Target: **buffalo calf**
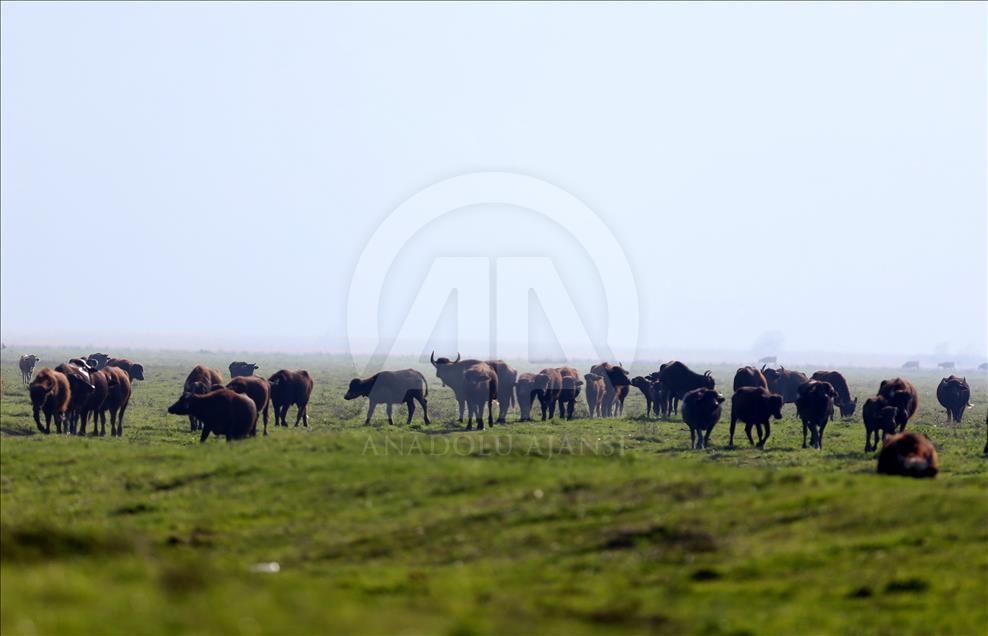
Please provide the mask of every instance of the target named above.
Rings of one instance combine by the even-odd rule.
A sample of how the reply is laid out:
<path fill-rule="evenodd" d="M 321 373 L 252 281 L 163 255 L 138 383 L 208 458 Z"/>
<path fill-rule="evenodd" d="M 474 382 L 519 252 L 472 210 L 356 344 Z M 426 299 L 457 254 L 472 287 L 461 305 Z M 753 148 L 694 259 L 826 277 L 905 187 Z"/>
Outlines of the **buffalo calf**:
<path fill-rule="evenodd" d="M 275 426 L 280 422 L 282 426 L 287 427 L 287 412 L 290 406 L 297 405 L 297 411 L 295 425 L 297 427 L 301 419 L 303 426 L 308 427 L 307 405 L 312 391 L 313 381 L 308 371 L 304 370 L 293 371 L 281 369 L 268 379 L 271 389 L 271 403 L 274 408 L 275 420 Z"/>
<path fill-rule="evenodd" d="M 896 421 L 899 428 L 899 433 L 903 431 L 910 418 L 915 414 L 919 403 L 918 394 L 914 385 L 909 381 L 897 376 L 897 378 L 883 380 L 880 385 L 878 394 L 886 399 L 890 405 L 897 408 Z"/>
<path fill-rule="evenodd" d="M 763 387 L 743 387 L 734 393 L 732 400 L 729 447 L 734 448 L 733 441 L 736 423 L 739 420 L 745 423 L 745 431 L 750 443 L 762 449 L 771 432 L 770 423 L 770 418 L 781 419 L 781 409 L 784 403 L 782 395 L 771 393 Z M 758 438 L 757 445 L 753 440 L 751 430 L 753 426 L 757 426 Z"/>
<path fill-rule="evenodd" d="M 810 431 L 810 446 L 818 449 L 822 449 L 824 431 L 827 424 L 833 417 L 835 399 L 838 399 L 838 393 L 829 382 L 815 380 L 811 380 L 799 387 L 796 402 L 797 415 L 801 419 L 803 426 L 803 448 L 807 448 L 807 431 Z"/>
<path fill-rule="evenodd" d="M 698 388 L 687 392 L 683 397 L 682 408 L 683 419 L 690 431 L 692 449 L 708 448 L 710 436 L 714 427 L 721 417 L 723 403 L 726 399 L 714 389 L 706 388 Z"/>
<path fill-rule="evenodd" d="M 572 420 L 576 401 L 580 394 L 583 381 L 571 375 L 562 376 L 562 385 L 559 396 L 559 405 L 560 415 L 568 420 Z"/>
<path fill-rule="evenodd" d="M 530 421 L 532 404 L 535 389 L 534 384 L 535 374 L 529 373 L 522 373 L 517 376 L 515 389 L 516 397 L 520 413 L 520 421 Z"/>
<path fill-rule="evenodd" d="M 862 413 L 866 436 L 865 452 L 870 452 L 877 449 L 885 438 L 895 433 L 896 424 L 895 420 L 897 409 L 889 404 L 885 398 L 880 396 L 875 396 L 867 399 L 863 406 Z"/>
<path fill-rule="evenodd" d="M 393 426 L 392 408 L 394 404 L 406 403 L 408 414 L 406 425 L 410 425 L 415 409 L 415 400 L 422 406 L 424 423 L 430 424 L 427 407 L 428 385 L 424 376 L 413 368 L 397 371 L 382 371 L 366 379 L 356 378 L 351 380 L 344 399 L 351 400 L 361 397 L 368 397 L 369 403 L 365 424 L 369 424 L 377 404 L 385 404 L 389 423 Z"/>
<path fill-rule="evenodd" d="M 597 374 L 589 373 L 584 375 L 585 385 L 585 392 L 590 418 L 601 417 L 601 411 L 604 397 L 606 390 L 604 378 Z"/>

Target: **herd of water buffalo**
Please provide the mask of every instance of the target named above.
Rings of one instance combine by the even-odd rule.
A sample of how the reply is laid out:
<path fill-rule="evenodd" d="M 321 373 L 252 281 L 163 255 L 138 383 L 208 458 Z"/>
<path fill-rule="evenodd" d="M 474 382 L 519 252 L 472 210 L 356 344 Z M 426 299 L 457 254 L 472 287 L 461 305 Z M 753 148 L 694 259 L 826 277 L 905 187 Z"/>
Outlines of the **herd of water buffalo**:
<path fill-rule="evenodd" d="M 591 418 L 620 416 L 632 386 L 638 389 L 646 401 L 646 417 L 668 417 L 679 412 L 690 431 L 691 448 L 707 448 L 714 427 L 721 418 L 724 396 L 717 391 L 711 372 L 696 373 L 679 361 L 668 362 L 649 375 L 632 377 L 621 364 L 599 363 L 582 375 L 573 367 L 546 368 L 537 373 L 520 373 L 503 361 L 437 357 L 429 358 L 442 385 L 452 390 L 458 405 L 459 421 L 469 429 L 487 426 L 505 422 L 507 413 L 517 405 L 521 421 L 530 421 L 536 404 L 541 419 L 573 419 L 575 404 L 583 392 Z M 212 433 L 234 439 L 255 435 L 259 416 L 266 436 L 269 411 L 273 406 L 275 426 L 286 426 L 289 407 L 297 406 L 295 425 L 308 426 L 307 408 L 314 381 L 307 371 L 282 369 L 266 379 L 254 374 L 257 364 L 237 361 L 230 364 L 231 381 L 224 385 L 221 372 L 198 364 L 188 375 L 180 396 L 167 412 L 189 417 L 191 431 L 199 431 L 202 442 Z M 86 435 L 88 417 L 93 416 L 93 434 L 105 435 L 106 414 L 110 413 L 111 435 L 120 436 L 133 382 L 144 379 L 142 364 L 97 353 L 43 369 L 31 380 L 38 356 L 21 356 L 22 381 L 29 383 L 34 421 L 41 432 L 50 434 L 52 419 L 58 432 Z M 771 419 L 782 419 L 782 406 L 792 402 L 802 423 L 803 447 L 822 448 L 826 426 L 838 414 L 846 419 L 855 413 L 859 399 L 851 396 L 846 380 L 838 371 L 819 371 L 808 377 L 799 371 L 763 366 L 738 368 L 733 381 L 728 448 L 733 448 L 736 425 L 741 421 L 750 444 L 762 449 L 771 435 Z M 903 430 L 919 405 L 918 393 L 910 381 L 900 377 L 882 381 L 875 396 L 868 398 L 862 407 L 867 453 L 881 447 L 879 471 L 922 476 L 936 475 L 938 464 L 935 448 L 925 436 Z M 369 403 L 365 423 L 369 423 L 378 405 L 384 405 L 391 425 L 394 405 L 406 404 L 409 424 L 419 403 L 425 424 L 429 424 L 427 378 L 417 370 L 405 369 L 352 379 L 344 396 L 347 401 L 366 396 Z M 967 379 L 952 375 L 941 380 L 936 393 L 949 421 L 960 422 L 971 401 Z"/>

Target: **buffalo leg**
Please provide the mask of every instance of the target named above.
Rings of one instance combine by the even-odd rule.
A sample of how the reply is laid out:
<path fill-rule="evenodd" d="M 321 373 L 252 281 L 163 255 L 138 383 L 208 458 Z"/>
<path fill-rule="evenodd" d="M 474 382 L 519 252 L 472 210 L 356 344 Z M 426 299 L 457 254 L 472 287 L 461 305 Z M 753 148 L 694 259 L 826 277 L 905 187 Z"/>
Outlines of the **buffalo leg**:
<path fill-rule="evenodd" d="M 706 430 L 704 437 L 703 444 L 703 448 L 708 448 L 709 446 L 710 436 L 712 432 L 712 427 L 711 427 Z"/>
<path fill-rule="evenodd" d="M 264 435 L 267 435 L 267 428 L 269 416 L 269 403 L 266 403 L 263 410 L 263 425 Z"/>
<path fill-rule="evenodd" d="M 304 404 L 300 405 L 303 427 L 307 428 L 309 427 L 307 405 L 307 400 Z"/>
<path fill-rule="evenodd" d="M 414 400 L 411 395 L 407 395 L 405 402 L 407 408 L 408 414 L 406 425 L 408 427 L 411 423 L 415 408 Z"/>
<path fill-rule="evenodd" d="M 99 415 L 100 415 L 100 436 L 105 436 L 106 414 L 106 410 L 102 410 Z M 94 435 L 96 426 L 94 421 Z"/>
<path fill-rule="evenodd" d="M 694 428 L 690 427 L 691 449 L 695 449 L 697 444 L 696 439 L 696 432 Z"/>
<path fill-rule="evenodd" d="M 827 424 L 827 420 L 825 419 L 819 428 L 818 437 L 817 439 L 818 443 L 817 448 L 822 450 L 822 442 L 825 428 Z"/>
<path fill-rule="evenodd" d="M 417 391 L 413 396 L 419 403 L 421 405 L 423 412 L 424 423 L 427 425 L 431 423 L 427 411 L 427 399 L 422 395 L 421 391 Z"/>
<path fill-rule="evenodd" d="M 753 445 L 755 444 L 754 440 L 753 440 L 751 432 L 753 427 L 753 423 L 746 423 L 745 428 L 745 432 L 750 444 Z"/>
<path fill-rule="evenodd" d="M 730 425 L 729 438 L 729 443 L 728 448 L 734 449 L 733 437 L 734 437 L 737 418 L 732 414 Z"/>
<path fill-rule="evenodd" d="M 807 448 L 807 438 L 808 426 L 805 420 L 802 423 L 802 431 L 803 437 L 802 448 Z"/>
<path fill-rule="evenodd" d="M 386 411 L 389 425 L 394 425 L 392 413 L 393 411 L 393 406 L 389 401 L 386 405 Z M 297 427 L 297 422 L 296 425 Z"/>
<path fill-rule="evenodd" d="M 769 437 L 771 433 L 771 427 L 770 420 L 766 420 L 763 425 L 764 427 L 764 438 L 762 435 L 762 425 L 759 425 L 759 447 L 763 448 Z"/>
<path fill-rule="evenodd" d="M 464 410 L 465 404 L 463 400 L 458 400 L 459 423 L 463 423 L 464 419 Z"/>
<path fill-rule="evenodd" d="M 206 441 L 210 433 L 210 426 L 206 423 L 202 423 L 202 432 L 200 438 L 200 444 Z"/>
<path fill-rule="evenodd" d="M 122 436 L 123 425 L 124 415 L 127 408 L 128 404 L 123 404 L 120 409 L 118 418 L 117 427 L 117 435 Z"/>
<path fill-rule="evenodd" d="M 488 399 L 487 403 L 488 411 L 488 425 L 492 427 L 494 423 L 493 416 L 493 400 Z M 481 419 L 483 414 L 481 408 Z"/>
<path fill-rule="evenodd" d="M 40 409 L 36 407 L 33 410 L 33 418 L 40 433 L 45 433 L 49 432 L 41 425 L 40 418 Z"/>
<path fill-rule="evenodd" d="M 368 411 L 365 422 L 365 425 L 368 425 L 370 422 L 377 404 L 372 400 L 369 403 Z"/>

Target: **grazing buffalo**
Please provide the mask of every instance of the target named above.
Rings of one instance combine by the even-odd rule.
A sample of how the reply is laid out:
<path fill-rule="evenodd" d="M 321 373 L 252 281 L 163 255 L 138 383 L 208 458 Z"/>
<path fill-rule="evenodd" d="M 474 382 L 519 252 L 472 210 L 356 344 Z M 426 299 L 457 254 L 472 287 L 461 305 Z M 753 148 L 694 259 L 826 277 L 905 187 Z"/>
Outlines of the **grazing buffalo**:
<path fill-rule="evenodd" d="M 943 378 L 938 386 L 936 395 L 939 402 L 947 411 L 947 421 L 960 423 L 964 412 L 970 404 L 970 388 L 965 378 L 950 375 L 949 377 Z"/>
<path fill-rule="evenodd" d="M 907 422 L 916 412 L 919 403 L 918 394 L 913 384 L 907 380 L 899 377 L 881 381 L 878 394 L 886 399 L 890 405 L 897 408 L 896 422 L 899 426 L 899 432 L 903 431 Z"/>
<path fill-rule="evenodd" d="M 304 370 L 291 371 L 282 369 L 275 373 L 268 379 L 271 389 L 271 403 L 274 408 L 275 426 L 280 422 L 282 426 L 287 427 L 287 422 L 286 418 L 289 407 L 294 404 L 297 408 L 295 427 L 299 425 L 300 418 L 303 423 L 304 427 L 308 427 L 307 405 L 312 391 L 313 381 L 308 371 Z"/>
<path fill-rule="evenodd" d="M 623 404 L 630 390 L 630 383 L 629 374 L 620 363 L 616 366 L 608 362 L 603 362 L 592 367 L 590 373 L 601 376 L 604 380 L 605 390 L 601 407 L 602 417 L 620 416 L 623 411 Z"/>
<path fill-rule="evenodd" d="M 580 394 L 583 381 L 571 375 L 566 375 L 562 377 L 562 387 L 559 396 L 559 405 L 560 415 L 568 420 L 572 420 L 576 401 Z"/>
<path fill-rule="evenodd" d="M 895 434 L 896 424 L 895 420 L 897 409 L 889 404 L 885 398 L 880 396 L 874 396 L 866 400 L 863 407 L 862 414 L 866 435 L 865 452 L 870 452 L 879 448 L 880 444 L 886 437 Z"/>
<path fill-rule="evenodd" d="M 770 434 L 770 418 L 781 419 L 781 410 L 784 402 L 781 395 L 773 393 L 762 387 L 743 387 L 734 393 L 732 400 L 729 447 L 734 448 L 733 440 L 737 420 L 745 423 L 745 432 L 751 444 L 762 449 Z M 759 439 L 756 445 L 752 437 L 751 430 L 756 425 Z"/>
<path fill-rule="evenodd" d="M 110 358 L 106 365 L 123 369 L 127 374 L 131 381 L 144 381 L 144 369 L 142 365 L 131 361 L 127 359 Z"/>
<path fill-rule="evenodd" d="M 259 366 L 255 364 L 242 361 L 233 361 L 229 366 L 229 370 L 231 378 L 246 376 L 252 376 L 255 370 L 259 369 Z"/>
<path fill-rule="evenodd" d="M 788 370 L 783 367 L 778 369 L 764 368 L 762 370 L 768 383 L 768 390 L 772 393 L 778 394 L 782 396 L 785 404 L 794 403 L 798 397 L 798 387 L 808 381 L 807 376 L 801 372 Z"/>
<path fill-rule="evenodd" d="M 38 356 L 33 354 L 20 356 L 18 364 L 21 374 L 22 383 L 26 384 L 30 383 L 36 364 L 41 360 Z"/>
<path fill-rule="evenodd" d="M 193 416 L 202 423 L 201 442 L 205 442 L 211 432 L 217 435 L 224 435 L 228 441 L 235 439 L 241 439 L 255 434 L 257 414 L 255 402 L 246 395 L 224 388 L 219 388 L 202 395 L 186 392 L 167 410 L 172 414 Z"/>
<path fill-rule="evenodd" d="M 535 374 L 529 373 L 522 373 L 517 376 L 515 391 L 516 397 L 520 412 L 520 421 L 530 421 L 533 396 L 535 389 L 534 384 Z"/>
<path fill-rule="evenodd" d="M 542 420 L 551 419 L 554 417 L 556 407 L 562 388 L 562 376 L 558 368 L 546 368 L 539 372 L 534 379 L 534 386 L 535 390 L 534 394 L 539 400 Z"/>
<path fill-rule="evenodd" d="M 857 401 L 856 397 L 852 399 L 847 382 L 843 375 L 836 371 L 818 371 L 813 373 L 810 379 L 819 381 L 828 382 L 836 391 L 838 396 L 835 403 L 839 410 L 841 417 L 846 418 L 853 416 L 856 409 Z"/>
<path fill-rule="evenodd" d="M 741 368 L 737 369 L 733 383 L 733 390 L 736 391 L 740 388 L 745 387 L 757 387 L 768 388 L 768 383 L 763 373 L 758 368 L 750 366 L 746 366 Z"/>
<path fill-rule="evenodd" d="M 351 400 L 361 397 L 368 397 L 369 403 L 365 425 L 370 423 L 377 404 L 385 404 L 389 423 L 393 426 L 392 409 L 394 404 L 405 403 L 408 411 L 407 425 L 411 424 L 415 408 L 414 402 L 418 401 L 422 408 L 424 424 L 430 424 L 427 407 L 428 385 L 424 376 L 415 369 L 407 369 L 392 372 L 382 371 L 366 379 L 353 378 L 343 399 Z"/>
<path fill-rule="evenodd" d="M 684 421 L 690 429 L 691 441 L 691 449 L 708 448 L 710 436 L 714 427 L 721 417 L 722 407 L 725 398 L 714 389 L 706 388 L 698 388 L 687 392 L 683 398 L 682 411 Z"/>
<path fill-rule="evenodd" d="M 102 353 L 94 353 L 87 356 L 86 359 L 92 369 L 97 371 L 106 367 L 110 359 L 109 355 Z"/>
<path fill-rule="evenodd" d="M 217 370 L 201 365 L 196 365 L 190 372 L 183 385 L 183 393 L 190 393 L 204 394 L 210 391 L 214 385 L 222 385 L 223 378 L 221 373 Z M 201 424 L 194 415 L 189 414 L 190 429 L 193 433 L 201 428 Z"/>
<path fill-rule="evenodd" d="M 825 427 L 833 417 L 834 405 L 838 397 L 838 392 L 829 382 L 817 380 L 811 380 L 799 387 L 796 403 L 797 414 L 803 425 L 803 448 L 807 448 L 807 430 L 810 434 L 810 446 L 821 450 Z"/>
<path fill-rule="evenodd" d="M 987 362 L 980 364 L 978 367 L 979 370 L 984 371 L 988 371 L 988 362 Z"/>
<path fill-rule="evenodd" d="M 601 411 L 606 389 L 605 381 L 603 377 L 597 374 L 589 373 L 584 375 L 585 385 L 585 393 L 590 417 L 601 417 Z"/>
<path fill-rule="evenodd" d="M 475 418 L 478 430 L 484 430 L 484 407 L 486 403 L 488 414 L 488 425 L 493 426 L 493 403 L 497 400 L 498 390 L 498 375 L 488 363 L 480 363 L 466 369 L 464 373 L 464 390 L 467 408 L 467 430 L 471 430 Z"/>
<path fill-rule="evenodd" d="M 73 359 L 75 362 L 63 363 L 55 367 L 55 371 L 63 374 L 69 381 L 71 393 L 71 397 L 66 415 L 66 426 L 64 432 L 74 434 L 76 433 L 78 421 L 84 405 L 95 390 L 90 376 L 90 372 L 87 365 L 80 365 L 78 359 Z"/>
<path fill-rule="evenodd" d="M 631 381 L 631 386 L 638 388 L 646 399 L 646 417 L 651 417 L 653 410 L 653 401 L 654 403 L 654 413 L 657 418 L 660 412 L 659 402 L 661 398 L 660 391 L 660 384 L 645 377 L 641 376 L 635 376 Z"/>
<path fill-rule="evenodd" d="M 443 385 L 452 389 L 458 404 L 459 414 L 459 421 L 463 423 L 463 413 L 466 402 L 464 384 L 464 375 L 466 370 L 483 361 L 472 359 L 462 360 L 460 355 L 453 361 L 444 357 L 436 358 L 433 350 L 429 360 L 436 370 L 437 376 Z M 497 399 L 499 406 L 498 423 L 505 423 L 507 413 L 513 400 L 514 388 L 517 378 L 517 371 L 502 360 L 493 360 L 484 362 L 497 374 Z"/>
<path fill-rule="evenodd" d="M 225 388 L 227 388 L 241 394 L 245 394 L 253 400 L 258 414 L 263 414 L 263 434 L 267 435 L 267 428 L 271 389 L 268 381 L 262 377 L 250 375 L 251 376 L 241 376 L 232 378 Z"/>
<path fill-rule="evenodd" d="M 662 389 L 662 411 L 664 418 L 668 416 L 673 407 L 673 400 L 682 400 L 686 393 L 694 389 L 701 388 L 714 389 L 715 381 L 709 370 L 702 375 L 694 372 L 681 362 L 677 361 L 672 361 L 661 366 L 658 376 Z"/>
<path fill-rule="evenodd" d="M 105 416 L 104 405 L 108 397 L 110 388 L 110 382 L 116 382 L 115 375 L 104 368 L 90 373 L 90 378 L 93 388 L 81 408 L 78 435 L 85 435 L 89 416 L 92 415 L 93 423 L 93 435 L 105 434 Z M 99 421 L 102 413 L 102 433 L 100 433 Z"/>
<path fill-rule="evenodd" d="M 107 373 L 108 387 L 107 397 L 100 413 L 101 422 L 105 431 L 105 411 L 110 411 L 111 429 L 111 436 L 122 436 L 123 419 L 132 393 L 132 385 L 128 375 L 122 368 L 109 366 L 102 370 Z"/>
<path fill-rule="evenodd" d="M 878 474 L 906 476 L 918 478 L 935 477 L 938 472 L 939 464 L 937 452 L 931 441 L 926 436 L 911 432 L 901 432 L 887 438 L 879 454 L 877 468 Z"/>
<path fill-rule="evenodd" d="M 766 356 L 761 358 L 757 362 L 760 364 L 777 364 L 777 356 Z"/>
<path fill-rule="evenodd" d="M 951 361 L 938 362 L 937 367 L 940 369 L 947 370 L 951 370 L 955 369 L 955 362 Z"/>
<path fill-rule="evenodd" d="M 904 363 L 901 368 L 904 369 L 919 369 L 921 363 L 917 360 L 909 360 Z"/>
<path fill-rule="evenodd" d="M 44 367 L 30 383 L 29 388 L 34 420 L 39 431 L 46 434 L 50 433 L 52 419 L 54 419 L 57 433 L 62 433 L 62 426 L 71 398 L 71 392 L 68 378 L 64 374 Z M 44 412 L 46 425 L 42 427 L 39 415 Z"/>

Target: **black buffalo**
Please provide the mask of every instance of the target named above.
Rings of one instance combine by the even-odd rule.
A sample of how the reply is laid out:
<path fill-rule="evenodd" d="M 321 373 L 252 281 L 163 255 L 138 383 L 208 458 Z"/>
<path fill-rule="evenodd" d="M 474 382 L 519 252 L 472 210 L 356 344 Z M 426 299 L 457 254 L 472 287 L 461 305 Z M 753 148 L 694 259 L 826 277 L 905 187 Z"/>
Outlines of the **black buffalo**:
<path fill-rule="evenodd" d="M 694 372 L 681 362 L 673 361 L 662 365 L 657 377 L 661 385 L 661 408 L 664 418 L 668 416 L 673 407 L 673 400 L 682 400 L 686 393 L 692 390 L 700 388 L 715 389 L 715 381 L 709 370 L 702 374 Z"/>
<path fill-rule="evenodd" d="M 778 394 L 782 396 L 784 404 L 794 403 L 798 397 L 798 387 L 807 382 L 809 378 L 802 372 L 788 370 L 783 367 L 778 369 L 766 368 L 763 367 L 762 371 L 765 376 L 768 383 L 768 390 L 772 393 Z"/>
<path fill-rule="evenodd" d="M 803 448 L 807 448 L 807 432 L 810 432 L 810 446 L 815 448 L 822 449 L 823 436 L 826 425 L 832 419 L 835 401 L 838 397 L 838 393 L 830 383 L 825 381 L 812 380 L 799 387 L 796 403 L 797 414 L 803 425 Z"/>
<path fill-rule="evenodd" d="M 952 375 L 942 379 L 937 389 L 937 398 L 939 402 L 947 411 L 947 421 L 960 423 L 964 412 L 970 404 L 971 391 L 966 379 Z"/>
<path fill-rule="evenodd" d="M 852 398 L 846 380 L 842 374 L 836 371 L 817 371 L 811 375 L 811 380 L 827 382 L 832 386 L 837 393 L 837 397 L 835 403 L 839 410 L 841 417 L 846 418 L 853 416 L 856 409 L 857 402 L 857 398 Z"/>
<path fill-rule="evenodd" d="M 411 423 L 415 408 L 415 401 L 419 402 L 423 411 L 424 424 L 430 424 L 427 407 L 428 385 L 424 376 L 414 368 L 396 371 L 382 371 L 366 379 L 353 378 L 343 399 L 351 400 L 361 397 L 368 397 L 369 403 L 365 424 L 369 424 L 377 404 L 385 404 L 389 423 L 393 426 L 392 409 L 394 404 L 405 403 L 408 411 L 407 425 Z"/>
<path fill-rule="evenodd" d="M 889 403 L 884 397 L 875 396 L 867 399 L 863 406 L 862 413 L 866 436 L 865 452 L 873 451 L 880 447 L 880 441 L 891 435 L 895 434 L 897 409 Z"/>
<path fill-rule="evenodd" d="M 739 420 L 745 423 L 745 432 L 751 444 L 759 448 L 763 448 L 771 433 L 770 418 L 781 419 L 781 410 L 784 402 L 781 395 L 773 393 L 761 387 L 743 387 L 734 393 L 732 400 L 729 447 L 734 448 L 733 440 L 736 424 Z M 756 425 L 759 438 L 757 444 L 752 440 L 751 429 Z"/>
<path fill-rule="evenodd" d="M 254 363 L 252 363 L 241 361 L 235 361 L 230 363 L 229 368 L 231 378 L 253 375 L 255 370 L 259 369 L 260 367 Z"/>
<path fill-rule="evenodd" d="M 708 448 L 710 436 L 715 425 L 720 419 L 725 398 L 714 389 L 706 388 L 699 388 L 687 392 L 683 399 L 682 410 L 684 421 L 690 429 L 691 441 L 691 449 Z"/>
<path fill-rule="evenodd" d="M 733 382 L 733 390 L 736 391 L 740 388 L 749 386 L 752 387 L 759 387 L 768 388 L 768 383 L 762 371 L 755 367 L 750 366 L 747 366 L 737 369 Z"/>

